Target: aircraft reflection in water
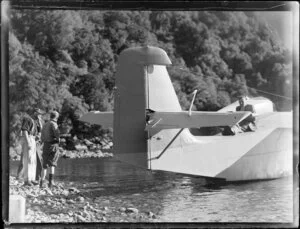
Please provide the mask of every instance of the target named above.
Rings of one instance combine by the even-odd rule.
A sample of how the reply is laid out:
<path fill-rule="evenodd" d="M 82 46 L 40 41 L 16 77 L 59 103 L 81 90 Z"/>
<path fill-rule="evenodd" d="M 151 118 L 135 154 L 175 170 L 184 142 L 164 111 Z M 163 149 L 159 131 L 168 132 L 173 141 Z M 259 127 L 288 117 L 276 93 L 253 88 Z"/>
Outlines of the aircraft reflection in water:
<path fill-rule="evenodd" d="M 228 181 L 239 181 L 278 178 L 292 173 L 292 112 L 274 112 L 271 100 L 261 97 L 247 99 L 247 104 L 251 104 L 256 110 L 257 129 L 253 132 L 240 133 L 233 136 L 193 136 L 188 128 L 227 126 L 233 126 L 248 117 L 252 113 L 247 111 L 235 112 L 236 102 L 216 112 L 182 111 L 181 107 L 166 68 L 171 62 L 164 50 L 155 47 L 147 46 L 143 47 L 126 49 L 120 54 L 116 74 L 116 88 L 114 106 L 114 112 L 102 112 L 92 111 L 82 116 L 79 120 L 93 124 L 98 124 L 105 128 L 113 126 L 114 134 L 113 141 L 114 155 L 119 159 L 130 164 L 152 170 L 158 170 L 205 177 L 217 178 Z"/>

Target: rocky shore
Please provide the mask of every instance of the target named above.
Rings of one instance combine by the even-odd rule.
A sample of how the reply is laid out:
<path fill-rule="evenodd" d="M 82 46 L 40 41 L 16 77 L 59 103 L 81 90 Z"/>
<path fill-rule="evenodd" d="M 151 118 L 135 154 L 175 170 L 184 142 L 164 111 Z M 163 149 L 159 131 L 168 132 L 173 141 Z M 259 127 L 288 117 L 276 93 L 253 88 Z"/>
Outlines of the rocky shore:
<path fill-rule="evenodd" d="M 105 200 L 95 201 L 96 197 L 91 195 L 83 190 L 66 183 L 56 182 L 54 187 L 50 189 L 47 187 L 40 188 L 38 185 L 34 186 L 24 186 L 23 184 L 10 175 L 10 190 L 9 188 L 10 195 L 20 195 L 26 198 L 26 215 L 25 217 L 26 223 L 66 223 L 89 222 L 152 222 L 156 220 L 156 215 L 150 211 L 143 211 L 138 209 L 133 206 L 123 206 L 115 203 L 119 203 L 119 201 L 113 202 L 109 200 Z"/>
<path fill-rule="evenodd" d="M 16 180 L 14 176 L 10 176 L 9 187 L 9 191 L 10 195 L 20 195 L 26 198 L 26 215 L 25 217 L 26 223 L 66 223 L 89 222 L 150 222 L 156 220 L 156 215 L 150 211 L 140 210 L 127 203 L 123 206 L 121 201 L 114 198 L 112 199 L 99 198 L 72 182 L 65 181 L 63 182 L 56 181 L 54 186 L 50 189 L 45 185 L 42 189 L 38 186 L 24 186 L 22 181 Z M 62 139 L 60 146 L 60 157 L 69 159 L 78 158 L 100 158 L 113 157 L 112 150 L 112 143 L 96 137 L 90 140 L 84 139 L 81 140 L 77 139 Z M 21 147 L 10 148 L 10 160 L 20 160 Z M 97 201 L 94 199 L 100 199 Z"/>

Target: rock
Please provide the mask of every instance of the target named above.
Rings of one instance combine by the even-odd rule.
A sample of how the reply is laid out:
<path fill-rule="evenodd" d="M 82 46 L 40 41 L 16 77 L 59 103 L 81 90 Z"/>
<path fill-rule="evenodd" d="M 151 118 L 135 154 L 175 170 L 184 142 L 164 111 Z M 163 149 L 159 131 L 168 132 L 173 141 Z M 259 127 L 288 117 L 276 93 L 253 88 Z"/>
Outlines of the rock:
<path fill-rule="evenodd" d="M 75 146 L 76 150 L 81 151 L 86 150 L 89 148 L 85 145 L 78 144 L 76 145 Z"/>
<path fill-rule="evenodd" d="M 156 218 L 156 216 L 154 215 L 155 214 L 150 211 L 148 212 L 147 213 L 148 217 L 152 218 Z"/>
<path fill-rule="evenodd" d="M 93 208 L 95 207 L 89 206 L 89 209 L 94 212 L 98 212 L 100 210 Z"/>
<path fill-rule="evenodd" d="M 128 213 L 138 213 L 139 212 L 138 209 L 134 208 L 126 208 L 125 212 Z"/>
<path fill-rule="evenodd" d="M 84 202 L 85 198 L 84 200 L 84 197 L 81 196 L 76 199 L 76 200 L 80 202 Z"/>
<path fill-rule="evenodd" d="M 66 203 L 71 204 L 75 204 L 76 202 L 74 200 L 70 199 L 66 201 Z"/>
<path fill-rule="evenodd" d="M 107 211 L 108 209 L 108 207 L 103 207 L 102 210 Z"/>
<path fill-rule="evenodd" d="M 110 148 L 110 146 L 108 145 L 106 145 L 101 148 L 105 150 L 111 149 Z"/>
<path fill-rule="evenodd" d="M 72 187 L 68 189 L 69 191 L 70 192 L 77 193 L 81 192 L 77 189 L 78 188 Z"/>
<path fill-rule="evenodd" d="M 93 150 L 97 149 L 97 146 L 93 144 L 94 145 L 89 146 L 90 151 L 91 150 Z"/>
<path fill-rule="evenodd" d="M 60 157 L 65 158 L 70 158 L 72 157 L 68 154 L 64 154 Z"/>
<path fill-rule="evenodd" d="M 61 193 L 61 195 L 68 196 L 69 195 L 69 191 L 67 190 L 63 190 Z"/>
<path fill-rule="evenodd" d="M 53 196 L 53 194 L 51 190 L 47 188 L 45 189 L 46 193 L 47 194 L 48 194 L 52 196 Z"/>
<path fill-rule="evenodd" d="M 86 139 L 85 140 L 84 138 L 83 143 L 88 146 L 92 146 L 94 144 L 92 142 Z"/>
<path fill-rule="evenodd" d="M 111 153 L 105 152 L 104 155 L 104 157 L 113 157 L 113 154 Z"/>
<path fill-rule="evenodd" d="M 77 222 L 84 222 L 87 220 L 85 218 L 79 215 L 75 215 L 75 218 Z"/>
<path fill-rule="evenodd" d="M 103 157 L 104 155 L 101 150 L 96 150 L 96 153 L 98 157 Z"/>
<path fill-rule="evenodd" d="M 88 211 L 84 210 L 82 214 L 84 217 L 88 217 L 89 218 L 90 217 L 90 213 Z"/>
<path fill-rule="evenodd" d="M 93 141 L 96 143 L 100 143 L 101 141 L 102 140 L 98 137 L 94 137 Z"/>
<path fill-rule="evenodd" d="M 28 194 L 27 197 L 34 198 L 36 197 L 36 195 L 30 194 Z"/>

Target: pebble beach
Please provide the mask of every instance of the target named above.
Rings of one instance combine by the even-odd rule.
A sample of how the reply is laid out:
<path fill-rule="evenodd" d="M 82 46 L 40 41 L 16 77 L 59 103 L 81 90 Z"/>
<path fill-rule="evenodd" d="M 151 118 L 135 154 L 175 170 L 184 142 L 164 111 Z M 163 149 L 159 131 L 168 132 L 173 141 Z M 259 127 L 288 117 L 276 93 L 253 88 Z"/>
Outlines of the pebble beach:
<path fill-rule="evenodd" d="M 95 201 L 95 197 L 84 191 L 72 185 L 72 182 L 55 182 L 55 185 L 51 189 L 46 186 L 41 188 L 37 185 L 33 186 L 25 186 L 14 177 L 10 176 L 10 186 L 9 191 L 10 195 L 20 195 L 26 198 L 26 208 L 25 223 L 67 223 L 90 222 L 153 222 L 156 218 L 155 214 L 150 211 L 141 211 L 133 206 L 122 206 L 119 201 L 109 199 L 101 201 Z"/>

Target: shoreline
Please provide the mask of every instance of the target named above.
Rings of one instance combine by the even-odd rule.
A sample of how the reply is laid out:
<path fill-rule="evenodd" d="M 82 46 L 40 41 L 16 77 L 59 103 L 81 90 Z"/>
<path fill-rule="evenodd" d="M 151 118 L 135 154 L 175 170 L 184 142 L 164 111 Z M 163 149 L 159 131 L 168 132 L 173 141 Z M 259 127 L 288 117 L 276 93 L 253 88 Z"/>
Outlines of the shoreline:
<path fill-rule="evenodd" d="M 83 190 L 72 182 L 67 182 L 55 181 L 55 185 L 51 189 L 47 187 L 40 188 L 39 185 L 31 186 L 25 186 L 14 177 L 10 175 L 9 186 L 9 195 L 22 195 L 26 200 L 26 208 L 25 223 L 66 223 L 89 222 L 154 222 L 157 217 L 155 214 L 150 211 L 142 211 L 132 206 L 122 206 L 119 201 L 103 200 L 96 201 L 97 197 L 96 195 L 92 195 L 87 191 Z"/>
<path fill-rule="evenodd" d="M 39 185 L 31 186 L 24 186 L 22 181 L 16 180 L 15 176 L 10 173 L 9 180 L 9 195 L 22 195 L 26 200 L 26 208 L 25 223 L 66 223 L 97 222 L 101 223 L 106 222 L 152 222 L 156 220 L 157 216 L 149 210 L 141 210 L 129 203 L 122 203 L 122 201 L 110 196 L 106 197 L 109 199 L 103 199 L 102 194 L 92 193 L 87 189 L 82 187 L 79 183 L 68 181 L 55 180 L 55 185 L 50 190 L 47 186 L 48 184 L 47 177 L 45 183 L 47 184 L 41 189 Z M 60 145 L 60 160 L 65 159 L 110 158 L 114 156 L 112 152 L 112 143 L 105 144 L 97 144 L 86 139 L 77 142 L 72 150 L 68 150 Z M 21 148 L 10 148 L 10 157 L 9 161 L 20 161 Z M 109 191 L 104 188 L 103 192 Z"/>

